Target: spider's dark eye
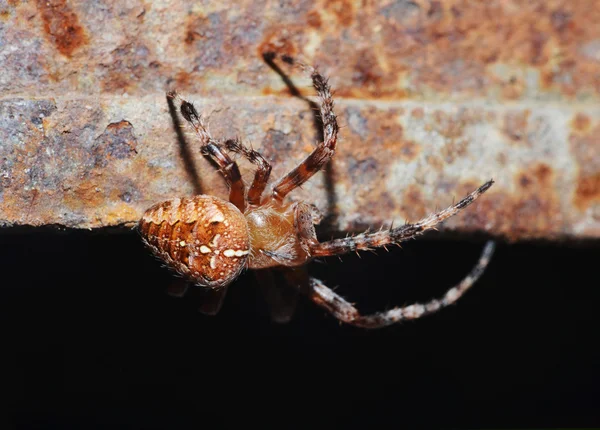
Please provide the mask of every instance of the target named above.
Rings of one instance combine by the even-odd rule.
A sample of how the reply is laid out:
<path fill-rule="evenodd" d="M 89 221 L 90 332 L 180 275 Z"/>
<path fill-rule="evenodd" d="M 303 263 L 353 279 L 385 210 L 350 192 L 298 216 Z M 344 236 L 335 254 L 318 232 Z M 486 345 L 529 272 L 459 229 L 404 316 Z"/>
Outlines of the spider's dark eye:
<path fill-rule="evenodd" d="M 183 101 L 180 108 L 182 116 L 188 121 L 193 122 L 198 121 L 199 119 L 199 115 L 194 106 L 190 103 L 186 101 Z"/>

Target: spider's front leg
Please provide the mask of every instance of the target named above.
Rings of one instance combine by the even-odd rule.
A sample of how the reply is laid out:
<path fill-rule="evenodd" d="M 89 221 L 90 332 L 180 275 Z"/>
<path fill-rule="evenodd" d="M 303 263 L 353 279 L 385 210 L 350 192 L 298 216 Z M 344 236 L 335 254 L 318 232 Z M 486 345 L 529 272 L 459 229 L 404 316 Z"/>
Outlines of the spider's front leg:
<path fill-rule="evenodd" d="M 371 250 L 375 248 L 384 247 L 388 245 L 398 244 L 421 234 L 428 230 L 433 229 L 438 224 L 461 211 L 472 203 L 492 186 L 494 181 L 490 180 L 455 204 L 437 213 L 431 215 L 415 223 L 408 223 L 399 227 L 387 230 L 383 230 L 372 233 L 365 233 L 345 238 L 336 239 L 320 243 L 315 241 L 310 242 L 310 255 L 313 257 L 323 257 L 344 254 L 350 252 L 362 250 Z"/>
<path fill-rule="evenodd" d="M 437 311 L 456 302 L 480 277 L 491 260 L 495 245 L 494 241 L 488 241 L 477 263 L 466 277 L 455 286 L 450 289 L 439 299 L 435 299 L 423 304 L 415 304 L 407 306 L 394 308 L 384 312 L 375 313 L 370 315 L 362 315 L 354 306 L 332 290 L 324 285 L 321 280 L 310 277 L 308 295 L 310 299 L 333 314 L 339 320 L 352 325 L 365 328 L 380 328 L 406 320 L 419 318 Z"/>
<path fill-rule="evenodd" d="M 245 209 L 245 186 L 237 163 L 233 161 L 222 147 L 219 142 L 215 141 L 209 133 L 205 124 L 193 105 L 180 97 L 175 91 L 167 93 L 167 96 L 180 106 L 180 111 L 185 120 L 192 126 L 198 135 L 201 141 L 201 153 L 212 161 L 218 165 L 220 171 L 223 175 L 230 189 L 230 193 L 229 200 L 243 213 Z"/>
<path fill-rule="evenodd" d="M 324 139 L 304 161 L 276 183 L 273 188 L 272 197 L 276 200 L 281 202 L 292 190 L 301 186 L 322 168 L 334 155 L 337 141 L 337 137 L 339 128 L 335 114 L 333 109 L 334 105 L 330 87 L 326 78 L 321 75 L 315 68 L 301 62 L 295 61 L 290 57 L 286 56 L 282 56 L 282 60 L 289 64 L 297 66 L 310 75 L 314 86 L 321 100 L 320 109 L 320 113 L 323 125 L 323 133 Z M 274 53 L 264 54 L 272 59 L 275 55 Z"/>

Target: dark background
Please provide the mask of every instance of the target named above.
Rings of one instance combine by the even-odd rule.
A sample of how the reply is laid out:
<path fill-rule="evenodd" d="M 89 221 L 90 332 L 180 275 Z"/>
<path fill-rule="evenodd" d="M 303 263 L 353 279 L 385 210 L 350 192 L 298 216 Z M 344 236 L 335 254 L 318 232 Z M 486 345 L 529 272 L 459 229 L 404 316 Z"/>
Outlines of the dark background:
<path fill-rule="evenodd" d="M 393 428 L 423 426 L 486 427 L 599 425 L 600 376 L 598 342 L 600 292 L 598 279 L 599 244 L 501 244 L 484 278 L 455 305 L 430 317 L 380 330 L 369 331 L 339 324 L 335 319 L 303 298 L 291 324 L 277 326 L 269 321 L 267 309 L 250 273 L 241 277 L 230 289 L 221 313 L 215 318 L 197 313 L 195 297 L 173 298 L 164 294 L 171 275 L 147 253 L 135 233 L 18 230 L 0 235 L 0 266 L 3 272 L 0 304 L 3 332 L 3 386 L 10 398 L 2 428 L 195 428 L 216 421 L 225 426 L 330 427 L 342 428 L 389 425 Z M 367 312 L 436 297 L 464 276 L 477 259 L 482 241 L 442 240 L 435 234 L 386 253 L 353 255 L 311 264 L 311 271 Z"/>

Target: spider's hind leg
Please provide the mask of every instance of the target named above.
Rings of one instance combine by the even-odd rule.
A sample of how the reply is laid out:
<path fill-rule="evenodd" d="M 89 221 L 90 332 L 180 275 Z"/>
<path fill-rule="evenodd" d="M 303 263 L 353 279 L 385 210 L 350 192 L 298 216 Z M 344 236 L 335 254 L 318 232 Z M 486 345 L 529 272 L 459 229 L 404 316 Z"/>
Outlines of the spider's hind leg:
<path fill-rule="evenodd" d="M 217 314 L 220 310 L 223 304 L 227 292 L 228 286 L 216 289 L 204 288 L 200 288 L 200 292 L 201 300 L 198 310 L 205 315 L 209 315 L 213 316 Z"/>
<path fill-rule="evenodd" d="M 262 293 L 269 308 L 271 319 L 277 323 L 288 323 L 293 316 L 296 307 L 299 290 L 293 287 L 300 285 L 302 277 L 302 271 L 307 282 L 308 278 L 304 269 L 283 269 L 276 272 L 272 269 L 255 270 L 255 275 Z M 275 277 L 281 273 L 289 285 L 282 285 Z"/>
<path fill-rule="evenodd" d="M 340 321 L 363 328 L 380 328 L 406 320 L 419 318 L 436 312 L 441 309 L 454 303 L 481 277 L 490 261 L 496 244 L 492 241 L 488 241 L 477 263 L 466 277 L 456 285 L 450 289 L 439 299 L 434 299 L 426 303 L 394 308 L 384 312 L 375 313 L 370 315 L 362 315 L 352 304 L 323 284 L 323 282 L 315 278 L 310 278 L 308 295 L 311 300 L 331 313 Z"/>
<path fill-rule="evenodd" d="M 167 288 L 167 294 L 170 296 L 179 298 L 184 296 L 187 292 L 190 286 L 190 282 L 184 279 L 179 278 L 175 278 L 172 282 Z"/>

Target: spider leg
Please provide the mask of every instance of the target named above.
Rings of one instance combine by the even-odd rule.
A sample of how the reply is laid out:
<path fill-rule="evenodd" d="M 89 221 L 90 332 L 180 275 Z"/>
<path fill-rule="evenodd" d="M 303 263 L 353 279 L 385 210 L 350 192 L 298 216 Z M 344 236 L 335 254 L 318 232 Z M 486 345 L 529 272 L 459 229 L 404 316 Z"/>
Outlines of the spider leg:
<path fill-rule="evenodd" d="M 265 299 L 269 307 L 272 320 L 277 323 L 288 323 L 292 317 L 296 307 L 298 295 L 298 290 L 290 287 L 289 285 L 278 285 L 275 278 L 276 273 L 270 269 L 255 270 L 255 275 Z M 286 280 L 301 276 L 293 270 L 282 270 L 281 272 L 284 276 Z M 307 273 L 301 269 L 297 271 Z"/>
<path fill-rule="evenodd" d="M 230 193 L 229 200 L 244 213 L 245 207 L 245 186 L 236 162 L 232 160 L 222 147 L 220 143 L 212 138 L 202 118 L 191 103 L 181 98 L 175 91 L 167 93 L 167 97 L 172 98 L 176 103 L 180 105 L 180 111 L 182 115 L 194 129 L 198 135 L 202 144 L 201 149 L 202 154 L 218 166 L 230 189 Z"/>
<path fill-rule="evenodd" d="M 201 303 L 198 310 L 205 315 L 209 315 L 213 316 L 217 314 L 220 310 L 224 301 L 225 296 L 227 292 L 228 286 L 216 289 L 208 288 L 200 288 L 200 294 L 202 298 Z"/>
<path fill-rule="evenodd" d="M 243 145 L 239 139 L 228 139 L 222 144 L 226 149 L 230 151 L 241 155 L 257 167 L 253 181 L 248 192 L 248 204 L 256 206 L 259 205 L 264 190 L 268 182 L 271 172 L 271 166 L 260 153 Z"/>
<path fill-rule="evenodd" d="M 303 202 L 298 202 L 295 207 L 294 226 L 300 244 L 303 250 L 309 255 L 311 254 L 311 249 L 319 244 L 314 226 L 319 224 L 322 218 L 322 215 L 317 207 Z"/>
<path fill-rule="evenodd" d="M 291 191 L 300 186 L 308 180 L 316 173 L 333 157 L 336 146 L 338 130 L 339 129 L 336 117 L 333 109 L 334 103 L 331 93 L 331 89 L 326 78 L 321 75 L 315 68 L 301 62 L 295 61 L 290 57 L 286 56 L 282 56 L 282 60 L 289 64 L 296 65 L 311 76 L 313 84 L 320 98 L 320 112 L 323 125 L 323 133 L 324 139 L 306 159 L 274 185 L 272 193 L 272 198 L 278 201 L 282 201 Z"/>
<path fill-rule="evenodd" d="M 167 294 L 173 297 L 177 297 L 179 298 L 184 296 L 188 290 L 190 286 L 190 284 L 187 280 L 179 278 L 175 278 L 171 284 L 167 288 Z"/>
<path fill-rule="evenodd" d="M 413 224 L 406 224 L 396 228 L 370 233 L 364 233 L 354 236 L 332 240 L 320 243 L 312 241 L 310 243 L 310 253 L 312 257 L 321 257 L 337 255 L 360 250 L 370 250 L 392 244 L 397 244 L 419 235 L 433 228 L 446 219 L 454 215 L 472 203 L 480 196 L 491 187 L 494 181 L 490 180 L 455 204 L 447 208 L 429 216 Z"/>
<path fill-rule="evenodd" d="M 416 319 L 435 312 L 456 302 L 480 277 L 489 263 L 496 244 L 492 241 L 488 241 L 477 263 L 466 277 L 456 285 L 448 290 L 442 297 L 422 304 L 418 303 L 368 315 L 362 315 L 353 305 L 324 285 L 322 281 L 310 277 L 308 295 L 311 300 L 331 313 L 338 319 L 349 324 L 365 328 L 381 328 L 405 320 Z"/>

